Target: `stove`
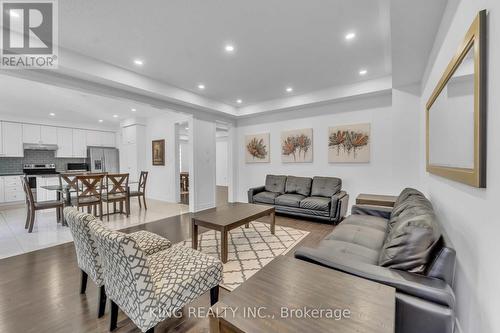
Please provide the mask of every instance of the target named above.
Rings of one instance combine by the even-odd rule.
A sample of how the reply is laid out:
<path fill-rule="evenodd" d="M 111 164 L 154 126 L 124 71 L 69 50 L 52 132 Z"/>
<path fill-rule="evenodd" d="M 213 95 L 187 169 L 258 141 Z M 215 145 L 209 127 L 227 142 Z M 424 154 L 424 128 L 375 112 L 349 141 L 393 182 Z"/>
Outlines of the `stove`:
<path fill-rule="evenodd" d="M 58 172 L 56 172 L 56 168 L 55 164 L 24 164 L 23 167 L 23 173 L 27 175 L 39 175 L 54 174 L 58 174 Z"/>

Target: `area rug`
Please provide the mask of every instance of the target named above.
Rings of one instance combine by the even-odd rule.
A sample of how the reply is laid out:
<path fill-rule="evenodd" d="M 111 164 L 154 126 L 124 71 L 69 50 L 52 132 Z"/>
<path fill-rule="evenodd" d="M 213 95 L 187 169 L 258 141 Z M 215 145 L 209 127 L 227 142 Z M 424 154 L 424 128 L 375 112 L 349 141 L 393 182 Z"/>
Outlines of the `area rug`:
<path fill-rule="evenodd" d="M 223 265 L 223 281 L 220 286 L 230 291 L 232 291 L 271 261 L 277 256 L 285 254 L 309 234 L 309 232 L 287 227 L 275 225 L 275 235 L 271 235 L 269 224 L 253 221 L 248 228 L 242 227 L 231 230 L 228 236 L 228 259 L 227 263 Z M 199 242 L 198 249 L 204 253 L 220 258 L 220 249 L 221 233 L 213 230 L 210 230 L 199 235 Z M 178 243 L 187 247 L 191 247 L 191 239 Z"/>

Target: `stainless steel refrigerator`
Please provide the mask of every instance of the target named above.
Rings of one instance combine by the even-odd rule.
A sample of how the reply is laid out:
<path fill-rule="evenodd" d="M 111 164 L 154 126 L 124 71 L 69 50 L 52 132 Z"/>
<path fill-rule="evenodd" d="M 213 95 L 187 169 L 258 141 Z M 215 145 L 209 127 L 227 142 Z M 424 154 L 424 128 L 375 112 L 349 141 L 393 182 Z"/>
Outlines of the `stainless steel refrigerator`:
<path fill-rule="evenodd" d="M 119 173 L 119 153 L 118 149 L 114 148 L 89 147 L 87 151 L 87 157 L 91 172 L 97 172 Z"/>

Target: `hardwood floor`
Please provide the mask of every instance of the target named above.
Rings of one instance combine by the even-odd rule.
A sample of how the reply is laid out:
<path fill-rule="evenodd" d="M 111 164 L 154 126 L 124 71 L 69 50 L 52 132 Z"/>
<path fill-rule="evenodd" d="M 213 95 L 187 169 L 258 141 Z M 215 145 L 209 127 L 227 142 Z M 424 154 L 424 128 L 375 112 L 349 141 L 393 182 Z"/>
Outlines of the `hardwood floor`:
<path fill-rule="evenodd" d="M 89 279 L 86 295 L 79 295 L 80 272 L 77 265 L 73 242 L 0 260 L 0 332 L 108 332 L 109 314 L 109 302 L 104 317 L 97 319 L 97 304 L 98 290 Z M 183 214 L 158 221 L 132 227 L 122 230 L 128 232 L 140 230 L 147 230 L 168 238 L 174 243 L 190 237 L 190 214 Z M 333 225 L 276 216 L 276 224 L 309 231 L 310 233 L 299 245 L 314 246 L 334 229 Z M 166 320 L 157 326 L 155 332 L 208 332 L 208 319 L 189 317 L 186 312 L 181 318 Z M 140 332 L 121 311 L 118 318 L 118 328 L 113 332 Z M 209 297 L 208 292 L 190 305 L 209 308 Z M 227 193 L 225 188 L 218 188 L 218 205 L 227 202 Z M 219 299 L 223 300 L 227 292 L 221 289 Z M 288 255 L 293 256 L 293 249 Z M 261 220 L 266 222 L 266 217 Z"/>

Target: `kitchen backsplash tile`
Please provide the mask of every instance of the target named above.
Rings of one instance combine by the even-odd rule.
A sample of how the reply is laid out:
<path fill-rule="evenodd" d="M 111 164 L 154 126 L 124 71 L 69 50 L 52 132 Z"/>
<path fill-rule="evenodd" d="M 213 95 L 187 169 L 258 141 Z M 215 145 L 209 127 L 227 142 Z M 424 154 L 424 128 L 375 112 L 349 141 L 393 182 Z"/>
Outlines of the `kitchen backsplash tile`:
<path fill-rule="evenodd" d="M 56 164 L 56 171 L 62 171 L 66 170 L 67 163 L 85 163 L 85 158 L 55 158 L 55 151 L 29 150 L 24 150 L 24 157 L 0 157 L 0 173 L 22 173 L 23 164 L 45 164 L 52 163 Z"/>

